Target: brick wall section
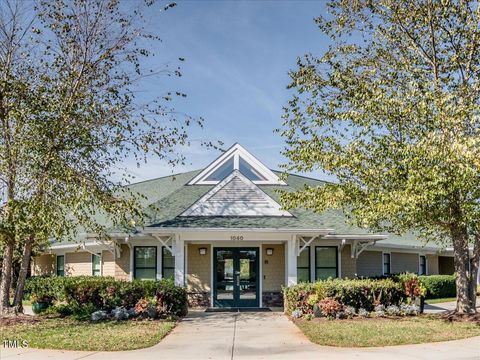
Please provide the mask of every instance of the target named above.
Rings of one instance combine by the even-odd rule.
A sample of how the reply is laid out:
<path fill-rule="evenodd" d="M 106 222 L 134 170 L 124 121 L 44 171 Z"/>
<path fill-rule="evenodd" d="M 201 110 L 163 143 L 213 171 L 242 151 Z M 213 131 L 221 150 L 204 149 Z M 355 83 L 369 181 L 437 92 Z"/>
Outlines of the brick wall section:
<path fill-rule="evenodd" d="M 188 244 L 187 284 L 187 291 L 195 293 L 210 292 L 211 286 L 211 267 L 212 247 L 208 244 Z M 199 255 L 199 248 L 207 248 L 207 252 L 206 255 Z"/>
<path fill-rule="evenodd" d="M 351 245 L 345 245 L 341 253 L 341 268 L 340 270 L 342 279 L 343 278 L 355 278 L 357 270 L 357 259 L 351 257 Z"/>
<path fill-rule="evenodd" d="M 356 262 L 357 264 L 357 276 L 377 276 L 382 275 L 382 252 L 378 251 L 363 251 L 359 256 Z"/>
<path fill-rule="evenodd" d="M 427 260 L 427 274 L 430 275 L 435 275 L 439 274 L 438 260 L 438 256 L 436 255 L 428 255 L 426 256 Z"/>
<path fill-rule="evenodd" d="M 285 284 L 285 251 L 284 244 L 263 244 L 261 248 L 262 254 L 262 272 L 263 276 L 262 291 L 280 291 L 283 284 Z M 273 255 L 269 256 L 265 253 L 267 248 L 273 248 Z"/>
<path fill-rule="evenodd" d="M 114 275 L 116 279 L 121 280 L 129 280 L 130 278 L 130 249 L 128 245 L 122 244 L 121 247 L 121 252 L 120 257 L 116 257 L 115 260 L 115 264 Z"/>
<path fill-rule="evenodd" d="M 439 274 L 446 275 L 450 275 L 454 274 L 455 271 L 454 266 L 454 258 L 452 257 L 440 256 L 438 257 L 439 263 Z"/>
<path fill-rule="evenodd" d="M 419 269 L 419 254 L 413 253 L 405 253 L 391 252 L 391 271 L 393 274 L 407 272 L 418 273 Z"/>
<path fill-rule="evenodd" d="M 115 276 L 115 261 L 114 256 L 112 252 L 107 250 L 103 250 L 105 251 L 102 251 L 102 276 Z"/>
<path fill-rule="evenodd" d="M 56 258 L 54 254 L 42 254 L 44 255 L 35 256 L 32 261 L 31 266 L 31 272 L 33 276 L 49 275 L 53 275 L 55 272 L 55 260 Z"/>
<path fill-rule="evenodd" d="M 70 253 L 65 253 L 65 276 L 71 276 L 92 275 L 91 253 L 87 252 L 74 252 Z"/>

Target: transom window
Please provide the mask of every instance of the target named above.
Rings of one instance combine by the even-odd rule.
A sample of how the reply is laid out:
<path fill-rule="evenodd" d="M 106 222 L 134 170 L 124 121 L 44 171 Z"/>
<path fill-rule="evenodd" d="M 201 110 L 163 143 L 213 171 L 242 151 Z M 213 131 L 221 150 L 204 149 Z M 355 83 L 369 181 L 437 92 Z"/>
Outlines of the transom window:
<path fill-rule="evenodd" d="M 310 282 L 310 246 L 307 246 L 300 254 L 297 258 L 297 282 Z"/>
<path fill-rule="evenodd" d="M 95 276 L 100 276 L 101 274 L 101 255 L 99 254 L 93 254 L 91 255 L 92 259 L 92 275 Z"/>
<path fill-rule="evenodd" d="M 64 270 L 64 255 L 58 255 L 56 258 L 56 275 L 59 276 L 63 276 L 65 275 Z"/>
<path fill-rule="evenodd" d="M 156 280 L 157 264 L 157 246 L 135 246 L 134 249 L 134 278 L 141 280 Z"/>
<path fill-rule="evenodd" d="M 315 249 L 315 276 L 317 280 L 322 280 L 330 278 L 334 278 L 338 277 L 338 256 L 337 252 L 338 250 L 336 246 L 316 246 Z"/>
<path fill-rule="evenodd" d="M 426 262 L 426 256 L 422 255 L 420 255 L 419 260 L 419 275 L 427 275 Z"/>
<path fill-rule="evenodd" d="M 391 273 L 391 254 L 389 253 L 383 253 L 383 274 L 386 275 L 390 275 Z"/>
<path fill-rule="evenodd" d="M 175 260 L 175 258 L 167 247 L 163 246 L 162 249 L 162 278 L 174 278 Z"/>

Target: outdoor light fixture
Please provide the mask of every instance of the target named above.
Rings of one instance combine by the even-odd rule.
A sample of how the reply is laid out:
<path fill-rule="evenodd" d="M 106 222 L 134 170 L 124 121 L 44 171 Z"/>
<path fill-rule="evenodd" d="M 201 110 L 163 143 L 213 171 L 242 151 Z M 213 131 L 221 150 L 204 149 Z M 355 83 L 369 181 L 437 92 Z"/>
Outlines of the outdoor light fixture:
<path fill-rule="evenodd" d="M 202 255 L 206 255 L 207 251 L 207 248 L 201 247 L 203 248 L 199 248 L 199 254 Z"/>
<path fill-rule="evenodd" d="M 272 256 L 273 254 L 273 250 L 275 249 L 271 248 L 267 248 L 266 250 L 266 254 L 269 256 Z"/>

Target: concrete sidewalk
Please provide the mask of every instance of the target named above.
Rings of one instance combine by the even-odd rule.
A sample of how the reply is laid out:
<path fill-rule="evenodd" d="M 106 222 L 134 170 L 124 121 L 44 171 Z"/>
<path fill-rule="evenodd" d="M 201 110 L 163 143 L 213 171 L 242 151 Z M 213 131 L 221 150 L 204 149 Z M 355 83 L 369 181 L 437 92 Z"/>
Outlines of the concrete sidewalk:
<path fill-rule="evenodd" d="M 480 337 L 439 343 L 373 348 L 339 348 L 320 346 L 311 343 L 287 317 L 280 313 L 207 313 L 194 311 L 177 326 L 174 331 L 158 344 L 150 348 L 132 351 L 118 352 L 90 352 L 25 349 L 0 349 L 0 360 L 36 360 L 55 359 L 68 360 L 81 359 L 96 360 L 100 359 L 111 360 L 152 360 L 207 359 L 211 360 L 254 359 L 323 359 L 357 359 L 361 360 L 410 359 L 435 360 L 460 359 L 480 359 Z"/>
<path fill-rule="evenodd" d="M 428 299 L 426 305 L 425 303 L 424 311 L 425 313 L 429 313 L 436 314 L 441 313 L 445 311 L 451 311 L 456 309 L 456 301 L 439 303 L 433 304 L 428 304 Z M 477 296 L 476 305 L 477 311 L 480 311 L 480 298 L 478 297 Z"/>

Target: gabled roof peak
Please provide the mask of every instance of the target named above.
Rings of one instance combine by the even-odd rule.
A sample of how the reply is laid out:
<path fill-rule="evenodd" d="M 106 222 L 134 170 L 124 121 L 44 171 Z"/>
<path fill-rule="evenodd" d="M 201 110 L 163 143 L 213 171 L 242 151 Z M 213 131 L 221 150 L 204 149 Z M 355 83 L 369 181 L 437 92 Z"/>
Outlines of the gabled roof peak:
<path fill-rule="evenodd" d="M 212 185 L 220 183 L 224 179 L 236 170 L 255 184 L 264 185 L 287 185 L 280 178 L 254 156 L 237 142 L 226 151 L 190 181 L 187 185 Z"/>
<path fill-rule="evenodd" d="M 282 209 L 278 203 L 264 192 L 250 180 L 238 170 L 234 171 L 206 193 L 206 194 L 180 215 L 182 217 L 199 217 L 232 216 L 242 217 L 255 216 L 284 217 L 293 217 L 288 211 Z"/>

